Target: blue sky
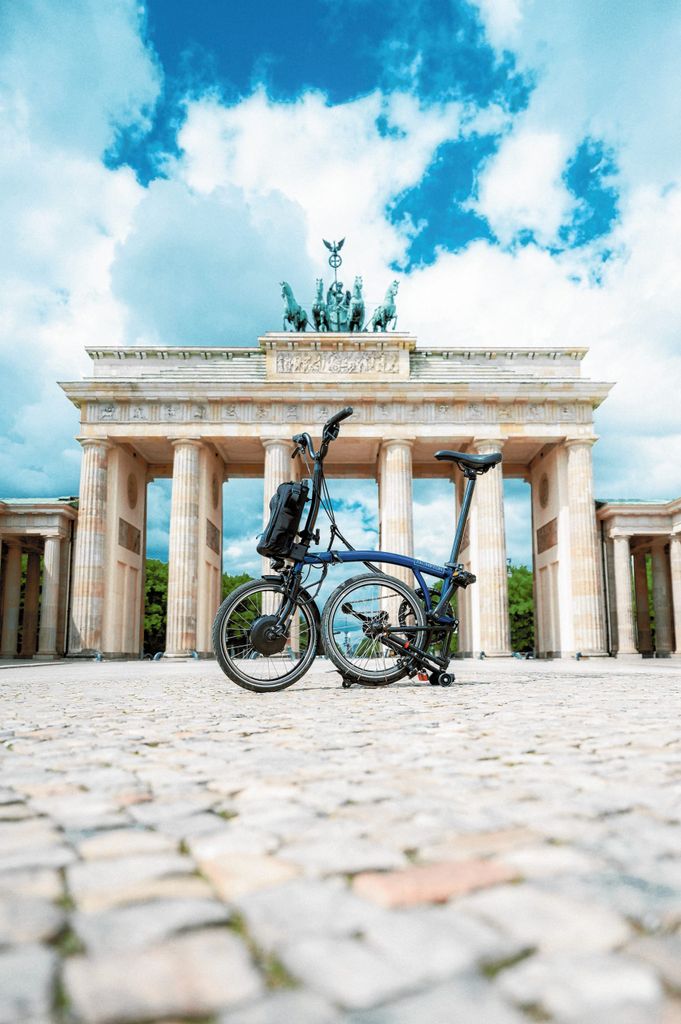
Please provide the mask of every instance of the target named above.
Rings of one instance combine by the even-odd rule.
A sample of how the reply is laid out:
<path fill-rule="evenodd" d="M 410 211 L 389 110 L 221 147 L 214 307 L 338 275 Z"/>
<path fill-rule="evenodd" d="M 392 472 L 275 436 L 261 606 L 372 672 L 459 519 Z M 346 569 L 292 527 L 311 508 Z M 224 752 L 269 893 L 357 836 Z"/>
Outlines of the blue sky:
<path fill-rule="evenodd" d="M 277 282 L 285 276 L 303 292 L 324 266 L 319 238 L 349 236 L 348 248 L 372 295 L 382 295 L 388 280 L 400 275 L 400 321 L 428 345 L 588 345 L 587 374 L 618 383 L 597 417 L 596 492 L 601 495 L 672 497 L 681 493 L 681 434 L 676 398 L 681 382 L 681 152 L 680 9 L 677 2 L 494 0 L 351 0 L 341 5 L 315 0 L 292 4 L 111 0 L 30 0 L 0 7 L 0 219 L 4 225 L 0 295 L 0 495 L 77 494 L 80 457 L 76 414 L 54 383 L 86 373 L 85 344 L 252 344 L 257 335 L 280 324 Z M 255 565 L 251 549 L 262 499 L 256 483 L 229 483 L 225 529 L 229 566 Z M 375 493 L 367 483 L 337 488 L 349 531 L 369 539 L 375 527 Z M 515 482 L 507 486 L 508 545 L 513 558 L 528 559 L 527 487 Z M 169 486 L 159 483 L 150 488 L 150 551 L 163 555 L 167 534 Z M 440 522 L 448 497 L 435 481 L 414 488 L 422 522 Z"/>

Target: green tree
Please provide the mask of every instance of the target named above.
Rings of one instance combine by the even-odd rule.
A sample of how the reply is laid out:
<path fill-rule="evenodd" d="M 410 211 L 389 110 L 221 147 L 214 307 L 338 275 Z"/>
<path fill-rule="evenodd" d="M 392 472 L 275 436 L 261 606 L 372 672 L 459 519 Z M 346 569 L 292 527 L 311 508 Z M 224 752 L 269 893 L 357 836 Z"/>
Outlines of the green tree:
<path fill-rule="evenodd" d="M 168 564 L 158 559 L 146 559 L 144 622 L 144 653 L 152 656 L 165 650 L 167 618 L 168 574 Z M 238 586 L 252 578 L 247 573 L 234 576 L 225 573 L 222 577 L 222 600 Z"/>
<path fill-rule="evenodd" d="M 508 565 L 508 594 L 512 651 L 525 652 L 534 650 L 534 613 L 533 576 L 531 570 L 523 565 Z"/>
<path fill-rule="evenodd" d="M 253 577 L 246 573 L 235 575 L 230 575 L 226 573 L 223 573 L 222 578 L 222 600 L 224 601 L 227 596 L 240 585 L 252 579 Z"/>
<path fill-rule="evenodd" d="M 145 586 L 144 629 L 144 653 L 151 655 L 165 651 L 165 645 L 167 616 L 168 564 L 157 559 L 146 559 Z"/>

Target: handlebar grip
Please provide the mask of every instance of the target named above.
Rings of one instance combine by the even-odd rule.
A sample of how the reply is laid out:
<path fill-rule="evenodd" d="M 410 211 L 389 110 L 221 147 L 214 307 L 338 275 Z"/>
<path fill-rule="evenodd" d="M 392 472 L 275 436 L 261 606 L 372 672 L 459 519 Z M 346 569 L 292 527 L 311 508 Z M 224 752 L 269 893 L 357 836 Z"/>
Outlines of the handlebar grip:
<path fill-rule="evenodd" d="M 346 407 L 337 413 L 328 420 L 325 425 L 325 429 L 333 427 L 352 415 L 354 411 L 352 407 Z"/>

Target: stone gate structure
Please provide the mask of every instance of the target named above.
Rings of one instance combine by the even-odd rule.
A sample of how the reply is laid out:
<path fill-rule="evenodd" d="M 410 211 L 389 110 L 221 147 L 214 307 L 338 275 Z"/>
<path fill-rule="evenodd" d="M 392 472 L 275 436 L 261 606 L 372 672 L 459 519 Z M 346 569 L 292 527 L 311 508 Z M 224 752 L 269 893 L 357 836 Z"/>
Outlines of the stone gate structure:
<path fill-rule="evenodd" d="M 91 349 L 93 376 L 61 385 L 80 410 L 83 457 L 80 498 L 0 500 L 0 656 L 52 658 L 60 654 L 139 657 L 142 647 L 147 482 L 157 477 L 173 477 L 169 561 L 168 654 L 210 653 L 210 627 L 220 596 L 223 481 L 231 477 L 264 477 L 265 515 L 271 492 L 299 466 L 290 460 L 290 435 L 322 424 L 332 411 L 350 402 L 356 408 L 327 460 L 328 475 L 378 479 L 380 546 L 410 553 L 413 545 L 412 478 L 445 476 L 452 481 L 452 521 L 441 525 L 450 537 L 463 483 L 458 472 L 432 458 L 438 447 L 503 452 L 503 475 L 525 478 L 532 486 L 531 512 L 537 653 L 544 656 L 614 653 L 621 657 L 681 653 L 681 498 L 671 502 L 611 501 L 594 503 L 591 476 L 592 414 L 611 386 L 581 377 L 582 349 L 422 350 L 410 335 L 268 334 L 253 348 L 141 348 Z M 480 478 L 462 553 L 463 563 L 480 577 L 477 585 L 461 595 L 460 652 L 496 656 L 509 653 L 502 477 L 497 471 Z"/>
<path fill-rule="evenodd" d="M 538 654 L 549 656 L 607 653 L 602 563 L 597 536 L 592 479 L 593 412 L 612 387 L 580 376 L 585 349 L 420 349 L 411 334 L 269 334 L 251 348 L 139 347 L 87 350 L 93 364 L 92 377 L 60 385 L 80 410 L 83 453 L 78 526 L 73 562 L 69 654 L 139 657 L 141 642 L 147 481 L 172 476 L 167 654 L 210 653 L 210 627 L 220 596 L 223 480 L 236 477 L 265 477 L 265 507 L 275 486 L 292 475 L 290 435 L 322 424 L 334 410 L 351 403 L 355 410 L 327 459 L 327 475 L 378 479 L 380 546 L 409 554 L 413 546 L 412 478 L 447 476 L 452 480 L 452 520 L 441 527 L 450 536 L 463 482 L 455 469 L 432 458 L 441 446 L 479 452 L 503 451 L 503 475 L 527 479 L 532 487 L 532 524 Z M 462 596 L 460 650 L 467 655 L 503 656 L 510 653 L 502 476 L 497 471 L 480 478 L 461 557 L 479 581 Z"/>

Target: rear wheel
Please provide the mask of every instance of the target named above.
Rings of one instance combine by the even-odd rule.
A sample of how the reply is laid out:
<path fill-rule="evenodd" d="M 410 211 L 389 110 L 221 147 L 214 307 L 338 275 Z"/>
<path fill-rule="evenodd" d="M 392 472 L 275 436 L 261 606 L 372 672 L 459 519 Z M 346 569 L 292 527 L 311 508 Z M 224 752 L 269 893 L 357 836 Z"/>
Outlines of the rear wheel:
<path fill-rule="evenodd" d="M 258 579 L 246 583 L 235 589 L 220 606 L 214 621 L 212 631 L 213 648 L 219 665 L 228 677 L 244 688 L 258 692 L 269 692 L 284 689 L 300 679 L 310 667 L 316 655 L 319 636 L 319 614 L 315 603 L 303 593 L 300 593 L 285 636 L 278 636 L 275 627 L 277 615 L 285 595 L 285 588 L 280 584 L 269 580 Z"/>
<path fill-rule="evenodd" d="M 400 580 L 386 574 L 376 573 L 353 577 L 342 584 L 331 594 L 324 608 L 322 619 L 322 636 L 326 654 L 339 670 L 345 680 L 369 686 L 386 685 L 406 676 L 407 670 L 400 652 L 390 648 L 389 641 L 402 645 L 408 643 L 411 650 L 421 649 L 427 634 L 416 627 L 425 627 L 426 621 L 422 604 L 414 591 Z"/>

